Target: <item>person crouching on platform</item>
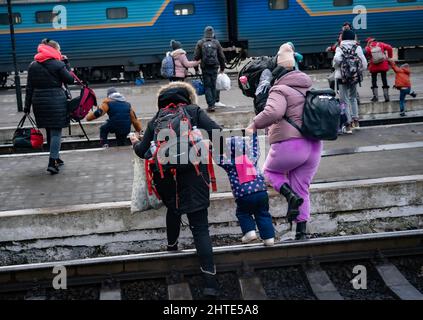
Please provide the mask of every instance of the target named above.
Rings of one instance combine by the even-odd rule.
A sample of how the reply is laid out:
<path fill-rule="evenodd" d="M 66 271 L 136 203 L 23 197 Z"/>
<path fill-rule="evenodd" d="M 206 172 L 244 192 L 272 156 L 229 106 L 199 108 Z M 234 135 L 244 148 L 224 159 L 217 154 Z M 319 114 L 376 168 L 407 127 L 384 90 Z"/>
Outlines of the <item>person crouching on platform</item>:
<path fill-rule="evenodd" d="M 134 110 L 129 102 L 127 102 L 125 97 L 114 88 L 109 88 L 107 91 L 107 98 L 103 100 L 102 104 L 96 111 L 92 111 L 87 115 L 86 120 L 91 121 L 99 118 L 107 113 L 109 118 L 100 128 L 100 142 L 103 147 L 109 147 L 108 134 L 113 133 L 116 135 L 117 145 L 121 146 L 125 145 L 127 136 L 130 132 L 131 128 L 131 122 L 134 127 L 136 132 L 140 133 L 142 128 L 139 120 L 138 120 Z"/>

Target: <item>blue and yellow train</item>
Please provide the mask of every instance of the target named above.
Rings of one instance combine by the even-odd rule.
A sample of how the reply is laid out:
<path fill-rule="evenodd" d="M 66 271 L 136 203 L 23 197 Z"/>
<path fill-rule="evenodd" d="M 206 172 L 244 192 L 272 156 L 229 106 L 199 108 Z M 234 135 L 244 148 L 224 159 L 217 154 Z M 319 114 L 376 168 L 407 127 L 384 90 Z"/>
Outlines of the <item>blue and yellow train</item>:
<path fill-rule="evenodd" d="M 159 72 L 159 64 L 169 46 L 169 39 L 180 40 L 187 52 L 192 52 L 197 40 L 202 37 L 204 26 L 211 25 L 215 28 L 217 37 L 224 45 L 228 58 L 234 58 L 238 52 L 251 56 L 275 54 L 280 44 L 286 41 L 292 41 L 298 51 L 306 55 L 305 65 L 320 65 L 325 63 L 325 48 L 333 44 L 344 21 L 352 21 L 357 16 L 353 12 L 354 8 L 366 9 L 367 29 L 357 30 L 360 40 L 372 35 L 399 48 L 417 48 L 417 53 L 421 54 L 419 46 L 423 44 L 423 0 L 114 0 L 12 0 L 12 5 L 18 63 L 20 70 L 25 70 L 30 62 L 41 39 L 46 38 L 57 40 L 61 45 L 63 53 L 68 56 L 72 64 L 85 79 L 107 79 L 118 76 L 122 72 L 131 79 L 141 69 L 146 77 L 155 77 Z M 13 70 L 6 0 L 0 0 L 0 72 L 4 75 Z"/>

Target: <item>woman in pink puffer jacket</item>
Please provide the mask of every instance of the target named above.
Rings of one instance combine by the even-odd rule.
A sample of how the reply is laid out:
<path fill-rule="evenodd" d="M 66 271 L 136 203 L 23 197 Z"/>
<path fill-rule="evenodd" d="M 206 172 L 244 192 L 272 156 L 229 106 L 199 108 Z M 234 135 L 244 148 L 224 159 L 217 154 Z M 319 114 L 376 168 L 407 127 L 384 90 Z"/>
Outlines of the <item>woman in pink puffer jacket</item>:
<path fill-rule="evenodd" d="M 182 45 L 179 41 L 171 40 L 171 45 L 172 49 L 171 56 L 173 57 L 175 65 L 175 76 L 170 79 L 170 81 L 184 81 L 187 75 L 188 68 L 192 68 L 197 67 L 200 63 L 200 61 L 189 61 L 186 55 L 186 51 L 182 49 Z"/>
<path fill-rule="evenodd" d="M 276 80 L 274 85 L 270 90 L 265 109 L 255 117 L 248 129 L 253 130 L 269 128 L 269 142 L 271 146 L 264 167 L 265 177 L 275 189 L 285 197 L 288 203 L 288 222 L 296 221 L 296 240 L 306 239 L 306 223 L 310 217 L 310 204 L 309 187 L 320 163 L 322 146 L 321 141 L 307 139 L 293 126 L 283 118 L 288 117 L 301 127 L 305 99 L 304 95 L 311 88 L 312 82 L 309 76 L 300 71 L 294 71 L 295 62 L 293 49 L 284 43 L 278 53 L 278 68 L 282 70 L 280 78 Z"/>

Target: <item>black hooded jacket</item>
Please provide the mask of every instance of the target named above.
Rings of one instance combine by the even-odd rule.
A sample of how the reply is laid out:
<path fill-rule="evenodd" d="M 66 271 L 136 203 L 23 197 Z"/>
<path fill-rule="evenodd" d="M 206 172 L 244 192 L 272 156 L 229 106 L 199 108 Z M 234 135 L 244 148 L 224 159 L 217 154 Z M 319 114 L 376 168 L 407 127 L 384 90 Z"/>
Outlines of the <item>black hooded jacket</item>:
<path fill-rule="evenodd" d="M 206 165 L 200 165 L 201 176 L 197 174 L 194 168 L 176 173 L 176 182 L 174 176 L 169 172 L 165 172 L 165 179 L 161 178 L 159 173 L 154 173 L 154 180 L 155 186 L 166 207 L 180 214 L 196 212 L 208 208 L 210 204 L 210 193 L 208 185 L 210 181 L 208 171 Z M 210 118 L 205 111 L 195 104 L 195 99 L 186 97 L 186 92 L 182 92 L 174 89 L 177 87 L 188 89 L 190 97 L 195 96 L 194 89 L 185 84 L 173 82 L 166 88 L 162 89 L 159 95 L 159 107 L 162 108 L 166 106 L 171 102 L 176 104 L 181 103 L 191 104 L 184 107 L 191 120 L 191 125 L 208 132 L 211 138 L 213 129 L 221 130 L 221 127 Z M 157 115 L 148 123 L 142 140 L 134 145 L 134 151 L 139 157 L 144 158 L 154 138 L 154 125 Z"/>

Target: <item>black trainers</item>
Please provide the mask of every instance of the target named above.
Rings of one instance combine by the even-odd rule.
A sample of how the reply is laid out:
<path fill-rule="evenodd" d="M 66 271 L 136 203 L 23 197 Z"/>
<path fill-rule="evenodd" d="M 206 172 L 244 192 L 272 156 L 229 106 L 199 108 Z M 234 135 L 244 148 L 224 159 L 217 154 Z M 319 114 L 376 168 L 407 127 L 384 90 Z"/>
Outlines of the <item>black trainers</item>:
<path fill-rule="evenodd" d="M 210 298 L 214 298 L 218 297 L 219 293 L 219 287 L 218 283 L 216 279 L 216 275 L 214 275 L 207 273 L 203 273 L 204 283 L 205 281 L 205 286 L 203 291 L 203 295 L 206 297 Z"/>
<path fill-rule="evenodd" d="M 53 175 L 54 174 L 58 174 L 59 172 L 59 166 L 56 159 L 49 158 L 49 162 L 47 170 L 49 172 Z"/>
<path fill-rule="evenodd" d="M 56 160 L 56 161 L 58 165 L 59 166 L 63 166 L 64 165 L 64 161 L 59 158 Z"/>
<path fill-rule="evenodd" d="M 417 95 L 414 91 L 410 93 L 410 97 L 411 96 L 414 98 L 416 98 Z"/>
<path fill-rule="evenodd" d="M 401 117 L 405 117 L 406 115 L 406 113 L 405 112 L 401 112 L 400 115 Z"/>
<path fill-rule="evenodd" d="M 215 106 L 210 106 L 207 108 L 207 112 L 215 112 L 216 109 Z"/>

